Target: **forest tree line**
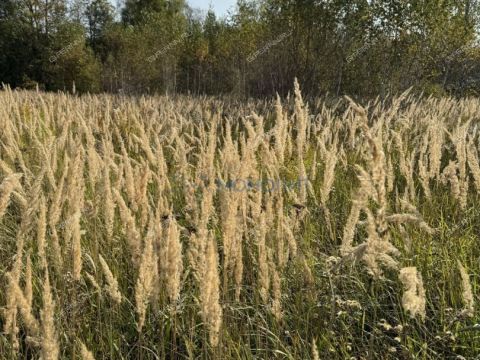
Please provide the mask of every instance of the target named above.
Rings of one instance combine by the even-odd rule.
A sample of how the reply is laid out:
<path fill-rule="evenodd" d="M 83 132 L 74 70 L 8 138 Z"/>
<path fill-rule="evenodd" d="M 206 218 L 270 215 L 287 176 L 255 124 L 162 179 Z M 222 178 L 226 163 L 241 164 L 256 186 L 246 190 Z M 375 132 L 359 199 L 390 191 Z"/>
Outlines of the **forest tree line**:
<path fill-rule="evenodd" d="M 287 94 L 296 76 L 307 94 L 356 94 L 360 96 L 382 96 L 412 87 L 427 94 L 480 95 L 480 48 L 478 37 L 480 22 L 480 0 L 259 0 L 239 0 L 234 11 L 219 19 L 212 10 L 201 12 L 191 8 L 184 0 L 126 0 L 115 9 L 108 0 L 0 0 L 0 81 L 13 87 L 32 88 L 39 87 L 48 91 L 71 90 L 74 83 L 78 92 L 149 93 L 230 94 L 241 97 Z"/>

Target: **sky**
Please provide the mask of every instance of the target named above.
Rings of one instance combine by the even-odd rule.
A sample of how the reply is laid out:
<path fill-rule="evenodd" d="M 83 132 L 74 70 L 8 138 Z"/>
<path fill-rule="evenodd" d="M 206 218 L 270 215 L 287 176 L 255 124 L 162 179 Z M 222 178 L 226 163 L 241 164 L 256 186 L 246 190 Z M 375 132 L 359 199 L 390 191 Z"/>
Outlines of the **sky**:
<path fill-rule="evenodd" d="M 233 9 L 235 8 L 236 0 L 215 0 L 217 1 L 211 0 L 186 0 L 192 8 L 197 8 L 205 11 L 209 9 L 210 5 L 213 9 L 218 17 L 221 17 L 227 14 L 227 10 Z"/>
<path fill-rule="evenodd" d="M 218 18 L 222 17 L 227 15 L 227 10 L 234 10 L 237 0 L 186 0 L 190 7 L 201 10 L 206 14 L 207 11 L 211 6 Z M 125 2 L 121 0 L 110 0 L 110 3 L 116 8 L 118 13 L 117 16 L 119 16 L 119 4 L 123 4 Z"/>

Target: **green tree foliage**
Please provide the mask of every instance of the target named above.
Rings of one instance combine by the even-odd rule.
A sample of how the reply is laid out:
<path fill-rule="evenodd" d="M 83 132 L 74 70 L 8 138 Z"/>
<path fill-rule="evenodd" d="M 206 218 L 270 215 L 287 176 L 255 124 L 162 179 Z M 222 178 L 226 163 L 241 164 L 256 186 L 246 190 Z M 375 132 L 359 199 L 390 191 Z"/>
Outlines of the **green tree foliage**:
<path fill-rule="evenodd" d="M 480 90 L 478 29 L 480 24 L 480 5 L 478 0 L 412 1 L 383 0 L 239 0 L 235 11 L 220 20 L 212 10 L 202 13 L 191 9 L 184 0 L 127 0 L 121 9 L 121 18 L 116 18 L 109 0 L 75 0 L 67 9 L 64 0 L 1 0 L 0 9 L 0 80 L 13 86 L 28 86 L 38 83 L 49 90 L 70 88 L 74 80 L 79 91 L 103 91 L 135 93 L 155 92 L 209 94 L 227 93 L 242 97 L 287 94 L 295 77 L 299 79 L 305 92 L 309 94 L 356 94 L 369 97 L 402 91 L 410 87 L 428 93 L 475 94 Z"/>
<path fill-rule="evenodd" d="M 93 50 L 98 54 L 104 55 L 101 57 L 104 58 L 106 54 L 108 45 L 105 42 L 104 36 L 107 28 L 112 25 L 114 16 L 113 11 L 114 11 L 112 6 L 108 0 L 94 0 L 86 6 L 85 12 L 85 16 L 88 22 L 88 34 L 89 42 Z"/>
<path fill-rule="evenodd" d="M 86 45 L 84 29 L 77 24 L 65 23 L 57 29 L 57 31 L 51 40 L 51 53 L 48 64 L 45 66 L 45 70 L 48 74 L 48 80 L 47 84 L 49 89 L 54 89 L 71 90 L 74 83 L 76 89 L 81 92 L 97 92 L 101 90 L 101 64 L 95 57 L 92 49 Z"/>
<path fill-rule="evenodd" d="M 101 89 L 98 79 L 102 68 L 95 58 L 92 49 L 85 46 L 85 30 L 78 22 L 70 21 L 67 16 L 67 9 L 64 0 L 30 0 L 26 1 L 14 0 L 9 0 L 1 3 L 0 18 L 0 80 L 13 86 L 32 87 L 35 83 L 48 90 L 65 89 L 72 89 L 73 82 L 77 82 L 77 88 L 82 91 L 97 91 Z"/>

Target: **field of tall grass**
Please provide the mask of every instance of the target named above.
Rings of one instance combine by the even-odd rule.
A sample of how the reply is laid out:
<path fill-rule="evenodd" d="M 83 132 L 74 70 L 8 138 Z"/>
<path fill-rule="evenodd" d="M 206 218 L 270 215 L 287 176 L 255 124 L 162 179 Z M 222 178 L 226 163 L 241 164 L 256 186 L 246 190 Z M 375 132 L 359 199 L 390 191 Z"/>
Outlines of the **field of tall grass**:
<path fill-rule="evenodd" d="M 176 96 L 131 97 L 110 95 L 75 95 L 5 90 L 0 92 L 0 301 L 1 311 L 0 359 L 467 359 L 480 355 L 478 292 L 480 285 L 480 99 L 421 98 L 408 94 L 362 103 L 349 99 L 304 101 L 297 82 L 290 97 L 262 101 Z"/>

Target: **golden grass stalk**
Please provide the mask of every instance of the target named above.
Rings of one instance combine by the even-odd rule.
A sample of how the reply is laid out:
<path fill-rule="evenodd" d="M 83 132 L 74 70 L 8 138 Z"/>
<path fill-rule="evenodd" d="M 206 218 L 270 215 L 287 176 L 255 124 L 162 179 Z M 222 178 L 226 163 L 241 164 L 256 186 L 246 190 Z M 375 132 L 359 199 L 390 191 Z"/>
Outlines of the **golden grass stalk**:
<path fill-rule="evenodd" d="M 37 226 L 37 247 L 38 255 L 40 259 L 41 269 L 45 269 L 47 265 L 46 252 L 46 241 L 47 219 L 47 214 L 46 201 L 44 197 L 42 196 L 39 203 L 39 210 Z"/>
<path fill-rule="evenodd" d="M 212 347 L 216 347 L 219 343 L 220 330 L 222 322 L 222 308 L 220 304 L 220 281 L 218 271 L 218 257 L 213 235 L 210 231 L 208 238 L 208 241 L 206 245 L 206 249 L 204 271 L 200 280 L 201 285 L 200 290 L 200 302 L 202 318 L 207 327 L 209 334 L 209 341 Z"/>
<path fill-rule="evenodd" d="M 164 241 L 165 247 L 163 250 L 165 256 L 163 260 L 164 265 L 163 272 L 163 276 L 165 277 L 167 294 L 171 302 L 174 303 L 178 300 L 180 294 L 181 284 L 181 279 L 183 271 L 182 249 L 182 245 L 180 241 L 180 234 L 177 223 L 174 218 L 168 220 L 167 229 L 165 233 L 165 237 Z"/>
<path fill-rule="evenodd" d="M 33 294 L 32 273 L 32 266 L 31 257 L 28 253 L 27 257 L 25 273 L 25 298 L 28 304 L 30 309 L 31 309 L 33 300 Z"/>
<path fill-rule="evenodd" d="M 460 183 L 461 181 L 458 175 L 458 164 L 454 161 L 451 160 L 448 165 L 444 169 L 441 175 L 441 181 L 445 184 L 450 183 L 451 191 L 452 196 L 456 199 L 460 201 L 461 199 L 461 187 Z"/>
<path fill-rule="evenodd" d="M 10 197 L 13 191 L 17 189 L 22 189 L 20 181 L 22 174 L 17 173 L 8 176 L 4 179 L 0 185 L 0 220 L 2 219 L 5 213 L 10 201 Z"/>
<path fill-rule="evenodd" d="M 121 142 L 122 146 L 122 151 L 124 168 L 125 174 L 124 178 L 125 182 L 125 190 L 127 195 L 133 211 L 137 211 L 136 194 L 136 190 L 134 176 L 133 168 L 132 166 L 130 157 L 129 157 L 125 148 Z"/>
<path fill-rule="evenodd" d="M 315 360 L 320 360 L 320 358 L 318 350 L 316 343 L 316 339 L 314 338 L 312 338 L 311 346 L 312 350 L 312 359 Z"/>
<path fill-rule="evenodd" d="M 91 351 L 89 351 L 85 344 L 82 341 L 80 344 L 81 352 L 81 354 L 82 360 L 95 360 L 95 359 Z"/>
<path fill-rule="evenodd" d="M 14 298 L 14 306 L 19 309 L 24 323 L 31 335 L 36 336 L 39 334 L 39 325 L 37 319 L 33 316 L 32 309 L 30 301 L 25 295 L 20 288 L 18 284 L 15 280 L 11 273 L 7 273 L 6 275 L 8 282 L 8 296 Z M 6 330 L 11 330 L 14 324 L 5 323 Z M 12 310 L 7 307 L 7 315 L 13 315 L 17 312 L 15 310 L 12 314 Z M 6 331 L 6 332 L 10 334 L 10 331 Z"/>
<path fill-rule="evenodd" d="M 441 165 L 442 149 L 444 141 L 444 134 L 443 130 L 439 130 L 435 123 L 432 120 L 432 124 L 429 128 L 430 137 L 429 150 L 428 157 L 429 155 L 429 174 L 431 178 L 434 177 L 439 178 Z"/>
<path fill-rule="evenodd" d="M 337 153 L 338 151 L 335 143 L 332 147 L 332 149 L 325 154 L 325 166 L 322 185 L 320 189 L 320 198 L 321 202 L 325 207 L 329 197 L 330 193 L 332 189 L 333 183 L 335 179 L 335 168 L 338 160 Z"/>
<path fill-rule="evenodd" d="M 269 271 L 272 277 L 271 278 L 272 302 L 271 307 L 271 311 L 277 321 L 281 321 L 283 317 L 282 309 L 281 288 L 281 281 L 279 273 L 277 268 L 273 261 L 270 258 L 270 267 Z"/>
<path fill-rule="evenodd" d="M 138 264 L 139 259 L 141 254 L 141 237 L 136 226 L 135 218 L 134 216 L 126 204 L 118 190 L 114 189 L 113 193 L 116 202 L 119 207 L 120 213 L 120 217 L 126 229 L 127 240 L 130 247 L 132 258 L 134 264 Z"/>
<path fill-rule="evenodd" d="M 275 145 L 275 152 L 280 164 L 283 164 L 285 159 L 286 138 L 288 135 L 288 127 L 287 129 L 288 124 L 285 119 L 283 112 L 281 101 L 279 95 L 277 94 L 275 106 L 276 122 L 274 131 Z"/>
<path fill-rule="evenodd" d="M 41 337 L 42 335 L 41 348 L 42 358 L 45 360 L 55 360 L 59 358 L 59 349 L 57 337 L 57 332 L 54 319 L 55 309 L 55 304 L 52 295 L 48 271 L 46 271 L 43 292 L 43 308 L 40 313 L 41 319 Z"/>
<path fill-rule="evenodd" d="M 467 156 L 468 164 L 469 168 L 474 180 L 474 183 L 477 193 L 480 193 L 480 164 L 478 156 L 478 152 L 475 147 L 474 143 L 473 141 L 468 144 L 467 149 Z"/>
<path fill-rule="evenodd" d="M 475 302 L 469 276 L 465 268 L 459 259 L 457 262 L 459 271 L 461 276 L 462 284 L 462 290 L 463 288 L 462 294 L 464 305 L 464 312 L 467 316 L 472 317 L 474 316 L 474 308 Z"/>
<path fill-rule="evenodd" d="M 467 203 L 468 189 L 467 166 L 467 139 L 468 129 L 470 124 L 471 118 L 467 122 L 460 126 L 455 127 L 451 136 L 451 139 L 455 147 L 457 157 L 457 161 L 459 193 L 458 197 L 461 207 L 465 208 Z"/>
<path fill-rule="evenodd" d="M 298 160 L 298 174 L 300 183 L 299 196 L 299 200 L 301 204 L 305 204 L 307 194 L 306 190 L 307 182 L 306 184 L 307 178 L 304 160 L 304 152 L 306 144 L 308 117 L 308 110 L 304 104 L 297 79 L 294 82 L 295 104 L 295 114 L 297 135 L 296 138 L 296 148 Z"/>
<path fill-rule="evenodd" d="M 0 170 L 7 176 L 13 175 L 14 173 L 14 172 L 6 162 L 1 159 L 0 160 Z"/>
<path fill-rule="evenodd" d="M 405 267 L 400 270 L 399 278 L 403 285 L 405 289 L 402 299 L 402 303 L 403 307 L 410 315 L 413 318 L 418 315 L 422 320 L 425 318 L 425 303 L 426 305 L 425 291 L 423 285 L 423 281 L 421 275 L 417 271 L 417 267 Z"/>
<path fill-rule="evenodd" d="M 72 242 L 72 272 L 74 280 L 78 281 L 81 277 L 82 263 L 81 240 L 81 236 L 80 219 L 81 215 L 80 211 L 76 211 L 69 220 L 68 227 L 67 231 L 71 232 Z"/>
<path fill-rule="evenodd" d="M 269 300 L 270 278 L 269 274 L 268 257 L 268 249 L 265 242 L 266 232 L 266 222 L 265 215 L 262 213 L 258 215 L 258 219 L 256 225 L 256 239 L 258 251 L 258 289 L 260 297 L 263 303 L 267 304 Z"/>
<path fill-rule="evenodd" d="M 99 259 L 105 278 L 107 282 L 107 287 L 106 289 L 108 294 L 111 298 L 116 304 L 120 304 L 122 300 L 122 296 L 119 290 L 119 288 L 117 280 L 113 275 L 107 263 L 103 257 L 99 253 Z"/>
<path fill-rule="evenodd" d="M 232 264 L 234 262 L 233 255 L 234 248 L 236 245 L 235 239 L 237 227 L 238 203 L 239 198 L 236 193 L 231 192 L 227 190 L 222 190 L 220 193 L 220 215 L 221 222 L 223 243 L 224 261 L 223 267 L 227 273 L 231 270 Z"/>
<path fill-rule="evenodd" d="M 139 169 L 139 173 L 137 177 L 139 179 L 138 182 L 139 183 L 137 187 L 135 203 L 140 207 L 140 226 L 143 230 L 147 222 L 149 213 L 149 206 L 147 192 L 148 185 L 151 177 L 151 172 L 147 164 L 145 164 Z"/>
<path fill-rule="evenodd" d="M 101 290 L 101 289 L 94 276 L 87 272 L 85 272 L 85 275 L 89 281 L 96 290 L 100 292 Z"/>
<path fill-rule="evenodd" d="M 154 231 L 153 222 L 151 223 L 149 231 L 145 239 L 145 243 L 141 259 L 138 276 L 135 288 L 136 311 L 138 315 L 137 328 L 138 332 L 141 332 L 145 321 L 147 308 L 154 286 L 155 279 L 157 274 L 157 270 L 156 266 L 157 262 L 157 258 L 154 252 L 153 247 Z"/>
<path fill-rule="evenodd" d="M 103 188 L 104 202 L 103 206 L 104 214 L 103 212 L 104 218 L 107 238 L 110 242 L 112 240 L 114 227 L 115 209 L 115 203 L 113 200 L 110 178 L 109 164 L 107 160 L 104 166 L 103 179 Z"/>
<path fill-rule="evenodd" d="M 6 305 L 3 311 L 4 319 L 4 330 L 5 334 L 10 336 L 12 347 L 14 350 L 18 350 L 19 344 L 18 337 L 19 329 L 17 325 L 18 303 L 17 299 L 19 294 L 23 296 L 18 284 L 20 276 L 22 261 L 23 242 L 23 237 L 19 235 L 19 240 L 17 244 L 17 255 L 12 271 L 6 274 L 7 285 L 6 286 Z M 29 308 L 28 302 L 25 299 L 23 308 L 24 310 Z M 30 315 L 28 311 L 26 315 Z"/>
<path fill-rule="evenodd" d="M 366 192 L 365 188 L 360 188 L 353 200 L 351 209 L 346 221 L 343 232 L 342 243 L 340 249 L 340 253 L 344 256 L 349 254 L 353 249 L 353 242 L 355 234 L 355 230 L 361 213 L 361 209 L 365 206 L 366 198 Z"/>

